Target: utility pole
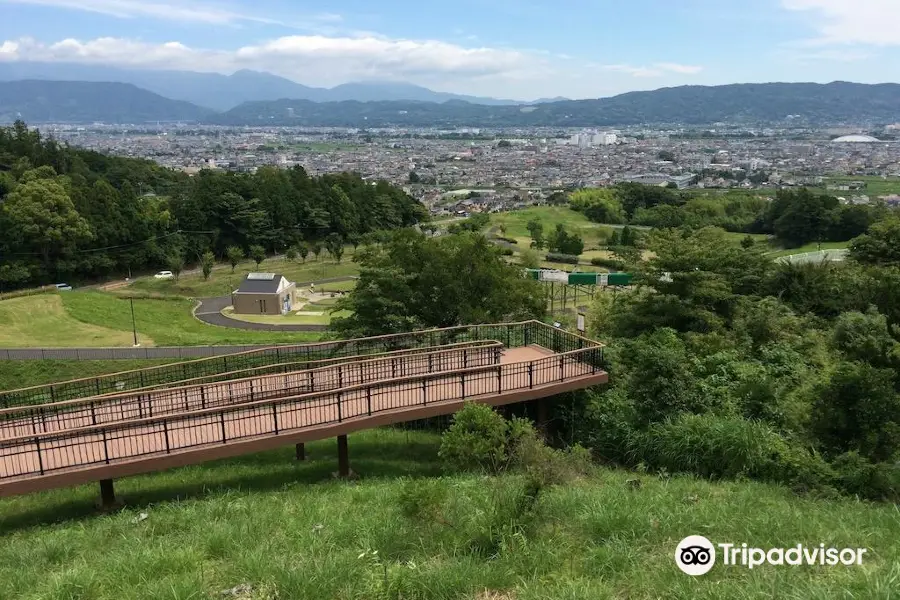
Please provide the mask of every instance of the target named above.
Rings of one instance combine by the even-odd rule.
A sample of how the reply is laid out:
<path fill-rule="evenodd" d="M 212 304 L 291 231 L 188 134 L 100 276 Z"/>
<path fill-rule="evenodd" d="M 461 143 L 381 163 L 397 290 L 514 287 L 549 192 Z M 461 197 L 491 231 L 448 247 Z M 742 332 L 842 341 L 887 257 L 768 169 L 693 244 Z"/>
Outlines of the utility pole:
<path fill-rule="evenodd" d="M 136 325 L 134 309 L 133 301 L 133 297 L 131 296 L 129 297 L 133 329 L 133 333 L 134 345 L 135 347 L 139 346 L 137 334 L 136 329 Z"/>

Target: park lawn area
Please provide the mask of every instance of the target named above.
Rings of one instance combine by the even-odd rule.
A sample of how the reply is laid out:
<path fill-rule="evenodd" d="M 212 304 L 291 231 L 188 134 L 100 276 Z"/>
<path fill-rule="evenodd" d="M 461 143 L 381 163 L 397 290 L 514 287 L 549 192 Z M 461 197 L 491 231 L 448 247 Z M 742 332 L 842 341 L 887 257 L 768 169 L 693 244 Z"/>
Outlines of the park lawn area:
<path fill-rule="evenodd" d="M 254 323 L 258 323 L 280 325 L 295 325 L 299 324 L 322 325 L 329 325 L 333 317 L 344 317 L 353 314 L 348 311 L 339 311 L 335 313 L 329 313 L 327 306 L 322 306 L 306 305 L 302 311 L 317 312 L 325 313 L 321 315 L 299 315 L 293 312 L 286 315 L 256 315 L 234 314 L 233 309 L 227 308 L 223 311 L 224 315 L 232 319 Z"/>
<path fill-rule="evenodd" d="M 767 253 L 766 255 L 775 258 L 797 254 L 813 252 L 820 250 L 828 250 L 845 249 L 849 248 L 849 241 L 843 242 L 823 242 L 820 244 L 813 242 L 800 247 L 788 249 L 782 249 Z"/>
<path fill-rule="evenodd" d="M 174 600 L 342 598 L 377 599 L 575 600 L 677 598 L 894 599 L 900 570 L 900 524 L 895 507 L 851 500 L 820 500 L 798 497 L 785 488 L 750 482 L 711 482 L 690 477 L 652 475 L 600 468 L 572 484 L 548 488 L 540 494 L 530 517 L 504 520 L 495 506 L 520 494 L 524 483 L 520 476 L 442 475 L 437 434 L 384 429 L 349 435 L 350 462 L 359 479 L 351 482 L 335 481 L 336 445 L 334 439 L 307 444 L 307 461 L 293 461 L 293 448 L 116 480 L 116 492 L 126 507 L 105 516 L 95 511 L 96 484 L 0 500 L 0 598 L 123 600 L 157 598 Z M 752 569 L 723 565 L 720 554 L 712 571 L 701 577 L 686 576 L 674 564 L 674 551 L 680 539 L 698 533 L 717 543 L 742 543 L 761 548 L 825 545 L 868 549 L 862 566 L 763 566 Z M 445 495 L 438 518 L 413 518 L 402 513 L 402 500 L 411 483 L 428 481 Z M 484 546 L 489 533 L 499 536 L 493 549 Z M 249 593 L 226 593 L 242 585 Z"/>
<path fill-rule="evenodd" d="M 198 320 L 193 315 L 194 302 L 183 298 L 134 299 L 135 320 L 138 332 L 148 335 L 159 346 L 186 345 L 301 343 L 319 341 L 321 334 L 313 332 L 277 332 L 249 331 L 212 326 Z M 93 291 L 87 292 L 74 291 L 65 293 L 64 305 L 67 312 L 75 320 L 92 325 L 103 325 L 116 330 L 131 332 L 132 325 L 129 301 L 116 295 Z"/>
<path fill-rule="evenodd" d="M 228 295 L 239 286 L 244 277 L 251 272 L 273 272 L 282 274 L 291 281 L 300 283 L 338 277 L 359 275 L 359 265 L 351 261 L 348 251 L 340 264 L 323 257 L 319 260 L 308 259 L 305 263 L 298 261 L 288 261 L 282 258 L 267 259 L 258 266 L 253 261 L 245 261 L 238 265 L 232 274 L 230 265 L 216 265 L 208 280 L 203 279 L 202 272 L 194 270 L 182 274 L 177 281 L 171 280 L 156 280 L 152 276 L 135 279 L 130 285 L 119 292 L 126 295 L 129 291 L 137 291 L 176 296 L 200 298 Z"/>
<path fill-rule="evenodd" d="M 347 280 L 349 281 L 331 282 L 322 284 L 316 286 L 316 291 L 320 293 L 339 292 L 347 292 L 351 291 L 356 287 L 357 281 L 355 280 Z"/>
<path fill-rule="evenodd" d="M 749 235 L 756 243 L 769 243 L 773 237 L 766 234 L 751 234 L 736 232 L 725 232 L 725 238 L 732 243 L 739 244 Z"/>
<path fill-rule="evenodd" d="M 49 359 L 45 360 L 19 360 L 0 361 L 0 390 L 8 390 L 106 374 L 139 369 L 177 362 L 184 362 L 184 359 L 86 360 L 64 360 Z"/>
<path fill-rule="evenodd" d="M 526 226 L 530 220 L 537 219 L 543 224 L 545 235 L 549 234 L 558 224 L 562 223 L 570 233 L 576 233 L 581 235 L 587 247 L 598 245 L 601 240 L 605 240 L 610 230 L 609 226 L 591 222 L 582 214 L 567 207 L 549 206 L 539 206 L 510 212 L 492 214 L 490 227 L 494 228 L 502 224 L 507 228 L 504 237 L 527 239 L 526 244 L 518 243 L 521 247 L 528 248 L 530 244 L 530 235 Z"/>
<path fill-rule="evenodd" d="M 859 181 L 865 182 L 867 186 L 864 190 L 854 191 L 825 190 L 825 193 L 832 195 L 863 194 L 871 196 L 880 196 L 885 195 L 900 194 L 900 177 L 860 176 L 842 176 L 838 177 L 829 177 L 825 178 L 826 184 L 838 184 Z"/>
<path fill-rule="evenodd" d="M 42 294 L 16 298 L 0 301 L 0 347 L 97 347 L 130 346 L 134 343 L 129 312 L 129 324 L 127 328 L 110 327 L 102 320 L 91 323 L 82 322 L 74 318 L 67 311 L 61 294 Z M 142 345 L 153 345 L 155 341 L 147 332 L 141 332 L 138 338 Z M 79 292 L 70 291 L 61 293 L 71 295 Z"/>

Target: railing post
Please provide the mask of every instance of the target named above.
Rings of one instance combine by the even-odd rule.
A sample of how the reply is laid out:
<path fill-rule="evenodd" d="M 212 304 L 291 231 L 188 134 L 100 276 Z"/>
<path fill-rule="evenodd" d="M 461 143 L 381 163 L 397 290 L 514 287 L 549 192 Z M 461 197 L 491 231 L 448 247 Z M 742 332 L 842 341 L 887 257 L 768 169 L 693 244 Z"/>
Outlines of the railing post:
<path fill-rule="evenodd" d="M 311 392 L 315 391 L 315 387 L 314 371 L 310 370 L 307 372 L 308 384 L 310 393 Z"/>
<path fill-rule="evenodd" d="M 183 389 L 184 403 L 185 411 L 190 411 L 189 404 L 188 391 L 186 387 Z"/>
<path fill-rule="evenodd" d="M 533 388 L 533 361 L 531 361 L 528 365 L 528 371 L 529 389 Z"/>
<path fill-rule="evenodd" d="M 466 394 L 465 391 L 465 373 L 460 374 L 461 380 L 461 398 L 465 398 Z"/>
<path fill-rule="evenodd" d="M 396 360 L 395 358 L 391 358 L 391 377 L 394 378 L 396 377 Z"/>
<path fill-rule="evenodd" d="M 338 365 L 338 387 L 343 387 L 343 372 L 342 365 Z"/>
<path fill-rule="evenodd" d="M 423 405 L 427 405 L 427 383 L 426 379 L 423 379 L 422 382 Z"/>
<path fill-rule="evenodd" d="M 273 418 L 274 422 L 274 432 L 277 436 L 279 432 L 278 424 L 277 411 L 277 406 L 274 402 L 272 405 Z"/>
<path fill-rule="evenodd" d="M 90 403 L 90 410 L 92 422 L 93 426 L 97 424 L 97 421 L 95 411 L 95 406 L 93 401 L 91 402 Z"/>
<path fill-rule="evenodd" d="M 433 372 L 433 354 L 429 353 L 428 356 L 428 372 L 431 373 Z"/>
<path fill-rule="evenodd" d="M 523 335 L 524 341 L 524 346 L 528 346 L 529 344 L 529 335 L 531 326 L 531 322 L 525 324 L 524 329 Z"/>
<path fill-rule="evenodd" d="M 104 428 L 102 431 L 102 438 L 104 450 L 105 463 L 109 465 L 109 457 L 107 441 L 106 431 Z"/>
<path fill-rule="evenodd" d="M 37 437 L 35 437 L 35 443 L 37 455 L 40 474 L 44 476 L 44 470 L 42 457 L 40 445 L 40 439 Z"/>
<path fill-rule="evenodd" d="M 463 367 L 466 368 L 468 367 L 468 353 L 467 349 L 463 349 Z"/>
<path fill-rule="evenodd" d="M 39 409 L 40 418 L 42 427 L 42 432 L 45 433 L 47 432 L 46 423 L 46 419 L 44 409 L 45 408 L 41 407 Z"/>
<path fill-rule="evenodd" d="M 502 366 L 498 366 L 497 371 L 498 390 L 498 394 L 502 393 Z"/>
<path fill-rule="evenodd" d="M 220 412 L 220 419 L 222 436 L 222 440 L 223 444 L 227 443 L 226 430 L 224 415 L 224 410 Z"/>
<path fill-rule="evenodd" d="M 205 385 L 204 385 L 200 387 L 201 403 L 201 408 L 204 409 L 206 408 L 205 389 Z"/>
<path fill-rule="evenodd" d="M 254 400 L 254 386 L 253 379 L 251 379 L 250 382 L 250 401 L 253 402 Z"/>
<path fill-rule="evenodd" d="M 560 356 L 560 380 L 561 382 L 564 378 L 564 356 Z"/>
<path fill-rule="evenodd" d="M 367 407 L 368 415 L 370 416 L 372 415 L 371 398 L 371 387 L 366 387 L 366 393 Z"/>
<path fill-rule="evenodd" d="M 168 434 L 167 419 L 163 419 L 163 429 L 166 453 L 170 453 L 170 444 Z"/>
<path fill-rule="evenodd" d="M 342 399 L 342 392 L 338 392 L 337 399 L 337 404 L 338 422 L 342 422 L 342 411 L 341 407 Z"/>

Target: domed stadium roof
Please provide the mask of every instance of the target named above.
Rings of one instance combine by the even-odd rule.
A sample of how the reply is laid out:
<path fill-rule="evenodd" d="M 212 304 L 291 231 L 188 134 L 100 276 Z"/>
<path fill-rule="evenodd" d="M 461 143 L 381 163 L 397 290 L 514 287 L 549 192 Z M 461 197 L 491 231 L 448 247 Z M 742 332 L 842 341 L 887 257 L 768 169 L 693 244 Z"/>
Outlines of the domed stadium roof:
<path fill-rule="evenodd" d="M 877 142 L 881 141 L 874 137 L 865 135 L 849 135 L 841 137 L 832 140 L 833 143 L 869 143 Z"/>

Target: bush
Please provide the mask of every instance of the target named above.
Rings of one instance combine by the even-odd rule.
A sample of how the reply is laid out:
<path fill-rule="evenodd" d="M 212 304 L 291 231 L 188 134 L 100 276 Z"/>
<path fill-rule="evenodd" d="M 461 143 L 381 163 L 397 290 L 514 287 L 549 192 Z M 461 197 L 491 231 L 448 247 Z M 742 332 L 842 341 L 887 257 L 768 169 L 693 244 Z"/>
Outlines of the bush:
<path fill-rule="evenodd" d="M 612 258 L 596 257 L 591 259 L 591 264 L 595 266 L 603 267 L 619 271 L 625 269 L 625 264 L 623 261 Z"/>
<path fill-rule="evenodd" d="M 425 523 L 443 522 L 443 505 L 446 500 L 448 490 L 442 481 L 426 480 L 412 480 L 405 483 L 398 499 L 398 505 L 402 514 L 408 518 Z"/>
<path fill-rule="evenodd" d="M 843 491 L 869 500 L 897 502 L 900 498 L 900 466 L 883 463 L 872 463 L 856 452 L 848 452 L 837 457 L 831 465 L 835 472 L 838 487 Z"/>
<path fill-rule="evenodd" d="M 486 405 L 474 403 L 468 403 L 454 415 L 452 424 L 442 436 L 439 456 L 448 470 L 459 471 L 471 470 L 491 472 L 498 472 L 506 466 L 508 456 L 507 451 L 507 442 L 508 424 L 502 416 Z"/>
<path fill-rule="evenodd" d="M 566 254 L 552 253 L 548 253 L 545 257 L 546 260 L 550 262 L 573 264 L 578 264 L 579 260 L 578 256 L 570 255 Z"/>
<path fill-rule="evenodd" d="M 654 467 L 673 472 L 689 472 L 711 478 L 727 478 L 746 477 L 794 485 L 805 491 L 830 488 L 833 482 L 833 472 L 820 457 L 794 445 L 763 423 L 750 421 L 737 417 L 723 417 L 710 414 L 700 415 L 683 414 L 666 422 L 652 425 L 649 429 L 634 436 L 630 450 L 634 458 L 641 460 Z"/>
<path fill-rule="evenodd" d="M 513 256 L 515 252 L 514 251 L 513 249 L 506 247 L 500 249 L 500 251 L 503 256 Z"/>
<path fill-rule="evenodd" d="M 514 238 L 507 237 L 503 236 L 497 236 L 495 239 L 503 241 L 512 244 L 517 245 L 519 241 Z"/>

